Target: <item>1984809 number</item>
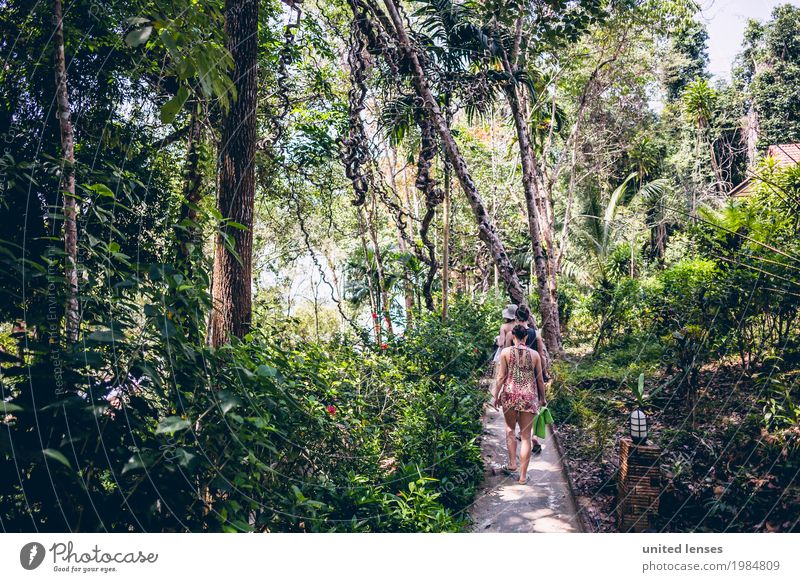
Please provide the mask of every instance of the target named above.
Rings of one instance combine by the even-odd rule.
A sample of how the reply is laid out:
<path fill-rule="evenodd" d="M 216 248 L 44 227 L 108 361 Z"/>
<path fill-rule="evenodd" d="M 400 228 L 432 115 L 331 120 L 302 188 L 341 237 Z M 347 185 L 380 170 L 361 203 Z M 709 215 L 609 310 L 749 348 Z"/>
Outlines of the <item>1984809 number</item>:
<path fill-rule="evenodd" d="M 765 560 L 749 561 L 739 560 L 733 562 L 734 570 L 747 571 L 753 570 L 768 571 L 778 570 L 780 567 L 780 562 L 777 560 Z"/>

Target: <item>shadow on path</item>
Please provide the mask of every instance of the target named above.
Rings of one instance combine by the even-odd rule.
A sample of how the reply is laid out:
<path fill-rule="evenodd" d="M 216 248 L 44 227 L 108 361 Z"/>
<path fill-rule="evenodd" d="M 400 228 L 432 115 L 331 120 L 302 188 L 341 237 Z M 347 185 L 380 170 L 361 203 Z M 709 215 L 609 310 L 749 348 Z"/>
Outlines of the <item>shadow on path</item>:
<path fill-rule="evenodd" d="M 507 462 L 507 452 L 505 444 L 505 424 L 502 412 L 488 407 L 484 419 L 484 432 L 481 446 L 485 469 L 484 481 L 477 495 L 471 511 L 474 532 L 582 532 L 574 500 L 571 495 L 560 457 L 549 426 L 541 453 L 533 455 L 529 469 L 529 481 L 527 485 L 517 484 L 517 475 L 507 476 L 499 468 Z"/>

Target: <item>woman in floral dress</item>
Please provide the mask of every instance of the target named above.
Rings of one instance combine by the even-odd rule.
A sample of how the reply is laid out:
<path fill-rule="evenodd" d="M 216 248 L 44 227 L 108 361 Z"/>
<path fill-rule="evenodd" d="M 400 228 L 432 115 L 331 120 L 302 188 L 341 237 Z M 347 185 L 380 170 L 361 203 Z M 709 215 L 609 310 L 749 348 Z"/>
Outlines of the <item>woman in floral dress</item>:
<path fill-rule="evenodd" d="M 532 424 L 540 406 L 546 406 L 545 387 L 540 356 L 537 352 L 526 346 L 527 328 L 521 324 L 512 329 L 513 345 L 504 349 L 501 353 L 498 377 L 493 393 L 495 407 L 502 406 L 506 423 L 506 441 L 508 449 L 509 461 L 502 469 L 509 474 L 517 471 L 516 456 L 517 442 L 515 436 L 516 427 L 519 423 L 521 440 L 520 448 L 519 483 L 523 484 L 527 482 L 527 473 L 532 447 L 531 438 Z"/>

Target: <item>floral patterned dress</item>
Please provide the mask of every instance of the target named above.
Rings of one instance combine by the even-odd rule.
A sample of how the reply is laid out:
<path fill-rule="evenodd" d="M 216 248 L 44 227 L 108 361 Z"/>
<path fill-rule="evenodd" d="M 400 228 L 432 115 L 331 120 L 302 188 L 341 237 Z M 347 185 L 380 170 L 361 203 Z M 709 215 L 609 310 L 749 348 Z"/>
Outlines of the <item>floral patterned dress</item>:
<path fill-rule="evenodd" d="M 520 412 L 538 413 L 539 404 L 536 377 L 536 372 L 530 348 L 523 345 L 513 346 L 509 359 L 508 375 L 502 392 L 500 396 L 500 403 L 504 411 L 514 410 Z"/>

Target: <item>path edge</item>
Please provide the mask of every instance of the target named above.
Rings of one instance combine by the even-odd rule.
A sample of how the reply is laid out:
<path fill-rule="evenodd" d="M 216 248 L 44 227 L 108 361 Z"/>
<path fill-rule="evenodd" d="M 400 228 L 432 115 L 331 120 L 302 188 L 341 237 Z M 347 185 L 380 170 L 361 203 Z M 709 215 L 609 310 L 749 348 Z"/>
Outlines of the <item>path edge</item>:
<path fill-rule="evenodd" d="M 593 533 L 594 529 L 589 522 L 583 507 L 578 500 L 576 487 L 567 465 L 565 461 L 566 457 L 558 432 L 554 426 L 550 426 L 550 431 L 561 461 L 562 471 L 568 486 L 569 492 L 572 497 L 574 505 L 576 509 L 577 521 L 581 530 L 579 533 Z"/>

